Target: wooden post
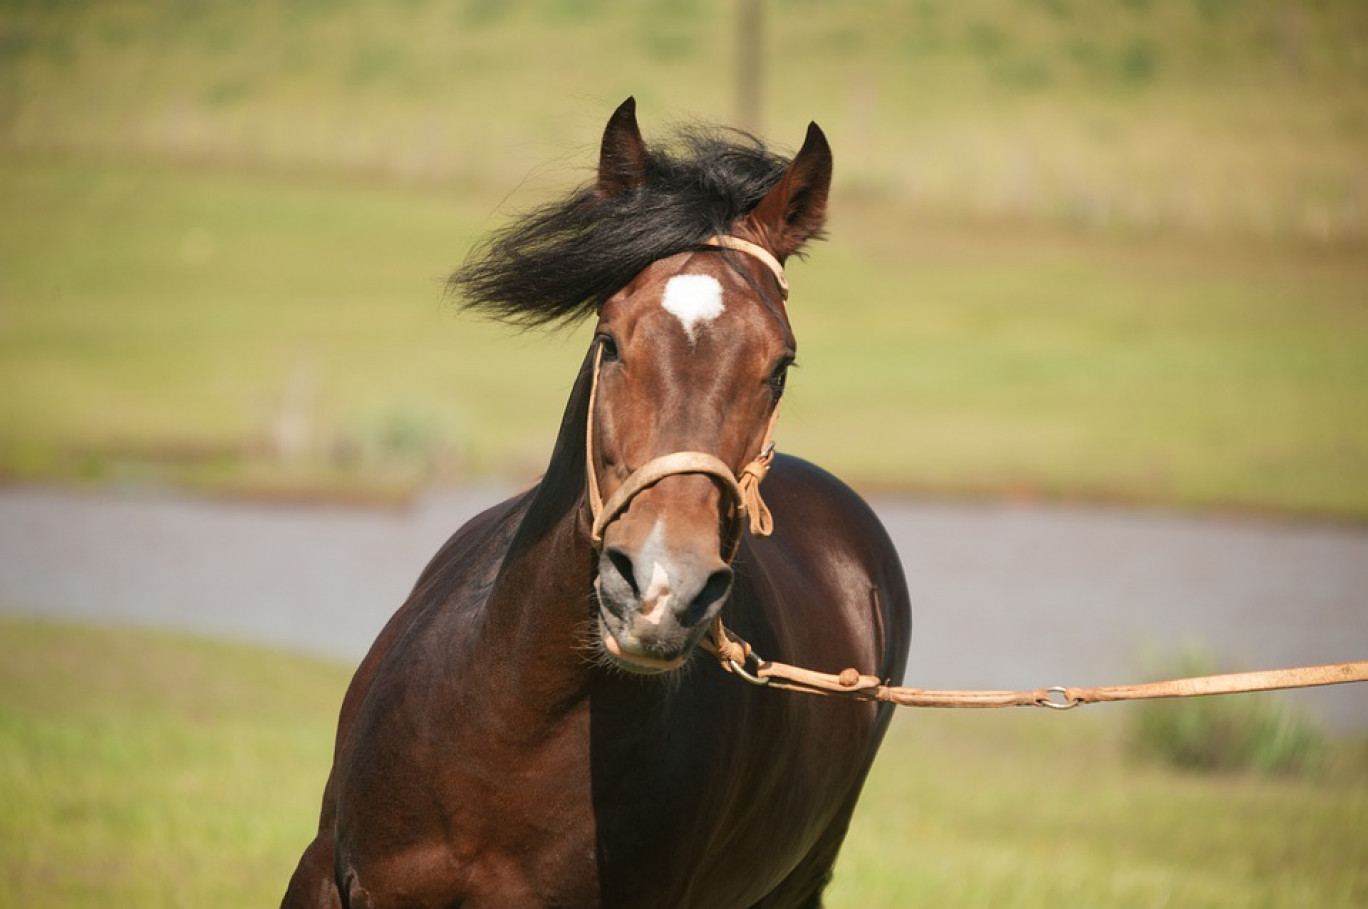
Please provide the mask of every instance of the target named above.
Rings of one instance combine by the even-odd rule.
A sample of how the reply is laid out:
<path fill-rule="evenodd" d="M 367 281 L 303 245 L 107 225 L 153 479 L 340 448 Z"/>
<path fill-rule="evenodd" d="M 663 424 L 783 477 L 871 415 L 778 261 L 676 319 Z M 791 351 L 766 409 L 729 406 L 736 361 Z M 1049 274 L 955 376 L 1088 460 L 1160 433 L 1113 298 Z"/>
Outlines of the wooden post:
<path fill-rule="evenodd" d="M 742 129 L 759 134 L 761 130 L 761 100 L 763 51 L 762 28 L 762 0 L 738 0 L 737 85 L 737 122 Z"/>

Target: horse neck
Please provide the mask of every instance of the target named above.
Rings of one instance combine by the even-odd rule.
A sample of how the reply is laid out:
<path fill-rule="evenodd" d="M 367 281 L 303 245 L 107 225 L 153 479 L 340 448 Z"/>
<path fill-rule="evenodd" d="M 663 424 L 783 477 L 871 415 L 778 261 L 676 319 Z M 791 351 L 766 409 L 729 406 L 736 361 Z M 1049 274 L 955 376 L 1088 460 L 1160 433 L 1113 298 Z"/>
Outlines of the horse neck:
<path fill-rule="evenodd" d="M 486 606 L 485 647 L 498 668 L 501 686 L 523 698 L 538 698 L 551 703 L 582 697 L 593 669 L 587 645 L 595 559 L 584 509 L 585 481 L 585 438 L 593 359 L 586 357 L 568 402 L 550 462 L 511 541 Z"/>

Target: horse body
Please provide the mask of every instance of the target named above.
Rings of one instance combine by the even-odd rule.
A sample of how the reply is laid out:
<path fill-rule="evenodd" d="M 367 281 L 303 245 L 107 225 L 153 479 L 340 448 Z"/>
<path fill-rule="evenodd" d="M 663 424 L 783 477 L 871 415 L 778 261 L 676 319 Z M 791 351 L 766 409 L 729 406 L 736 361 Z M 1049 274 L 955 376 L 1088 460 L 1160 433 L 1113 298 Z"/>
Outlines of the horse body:
<path fill-rule="evenodd" d="M 684 272 L 714 281 L 728 302 L 766 277 L 763 268 L 746 271 L 687 253 L 601 300 L 601 335 L 581 368 L 546 475 L 537 487 L 482 514 L 456 533 L 432 561 L 361 665 L 345 698 L 317 837 L 304 854 L 284 899 L 285 907 L 516 906 L 817 906 L 886 724 L 888 707 L 761 690 L 723 672 L 693 648 L 725 603 L 727 623 L 761 652 L 799 663 L 898 678 L 904 667 L 909 625 L 905 586 L 895 550 L 869 508 L 839 481 L 800 459 L 779 457 L 764 484 L 775 522 L 772 536 L 742 538 L 734 554 L 725 551 L 732 505 L 707 476 L 668 476 L 639 491 L 596 541 L 585 484 L 623 488 L 634 466 L 681 447 L 707 444 L 729 464 L 743 464 L 777 399 L 771 363 L 793 345 L 781 310 L 727 313 L 705 337 L 642 317 L 642 300 L 659 300 L 671 276 Z M 633 395 L 648 395 L 653 413 L 671 413 L 664 432 L 633 424 Z M 704 393 L 679 398 L 663 388 L 681 382 Z M 770 345 L 753 364 L 742 355 Z"/>

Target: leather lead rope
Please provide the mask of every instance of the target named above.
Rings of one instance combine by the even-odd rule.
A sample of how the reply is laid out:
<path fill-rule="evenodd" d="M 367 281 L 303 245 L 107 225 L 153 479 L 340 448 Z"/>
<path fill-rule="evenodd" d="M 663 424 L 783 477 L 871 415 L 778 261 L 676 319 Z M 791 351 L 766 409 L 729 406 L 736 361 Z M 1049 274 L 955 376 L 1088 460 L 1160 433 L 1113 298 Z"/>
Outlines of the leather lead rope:
<path fill-rule="evenodd" d="M 1083 704 L 1115 701 L 1190 697 L 1311 687 L 1368 681 L 1368 661 L 1195 677 L 1142 684 L 1100 687 L 1058 687 L 1028 690 L 941 690 L 894 686 L 850 668 L 834 675 L 759 658 L 746 642 L 724 628 L 719 618 L 702 645 L 718 658 L 724 669 L 756 685 L 914 707 L 959 708 L 993 708 L 1023 706 L 1066 710 Z"/>

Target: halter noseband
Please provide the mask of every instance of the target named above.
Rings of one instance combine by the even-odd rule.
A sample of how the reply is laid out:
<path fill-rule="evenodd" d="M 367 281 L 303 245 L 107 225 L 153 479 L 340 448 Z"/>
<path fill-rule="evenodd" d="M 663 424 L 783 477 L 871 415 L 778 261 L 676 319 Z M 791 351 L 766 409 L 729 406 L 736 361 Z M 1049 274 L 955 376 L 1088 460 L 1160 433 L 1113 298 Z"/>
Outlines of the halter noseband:
<path fill-rule="evenodd" d="M 758 537 L 768 537 L 772 531 L 772 516 L 760 495 L 759 485 L 767 473 L 774 457 L 773 431 L 778 415 L 777 401 L 771 416 L 759 454 L 742 468 L 739 479 L 722 460 L 709 453 L 693 451 L 674 452 L 653 459 L 631 473 L 605 504 L 602 498 L 595 469 L 594 438 L 594 417 L 602 351 L 601 346 L 596 350 L 588 409 L 586 440 L 586 467 L 588 500 L 592 516 L 591 541 L 596 550 L 602 550 L 604 533 L 608 525 L 627 509 L 635 496 L 669 476 L 683 474 L 703 474 L 717 481 L 730 498 L 735 511 L 725 552 L 727 562 L 734 560 L 740 544 L 743 519 L 748 517 L 751 533 Z M 749 241 L 726 235 L 717 235 L 703 242 L 703 247 L 732 249 L 749 255 L 766 265 L 777 279 L 783 298 L 788 298 L 788 286 L 782 264 L 767 250 Z"/>

